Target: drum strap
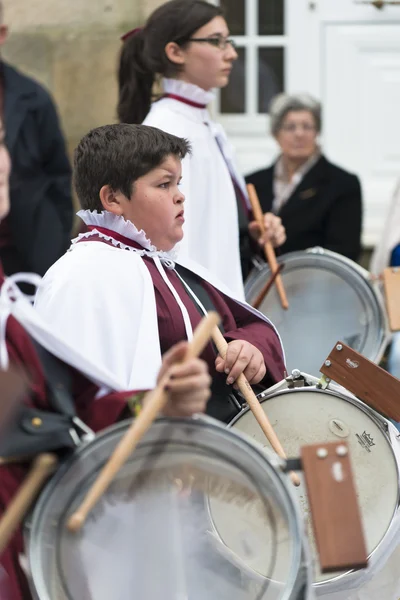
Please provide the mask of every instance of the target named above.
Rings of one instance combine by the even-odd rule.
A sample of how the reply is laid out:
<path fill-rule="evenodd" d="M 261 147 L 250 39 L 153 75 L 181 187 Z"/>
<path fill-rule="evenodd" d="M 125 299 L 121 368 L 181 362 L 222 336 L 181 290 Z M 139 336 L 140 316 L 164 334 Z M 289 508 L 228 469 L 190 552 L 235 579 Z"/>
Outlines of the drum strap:
<path fill-rule="evenodd" d="M 204 314 L 203 307 L 207 312 L 212 311 L 218 312 L 211 298 L 201 284 L 199 277 L 192 272 L 178 264 L 175 264 L 175 270 L 184 284 L 185 289 L 188 288 L 195 294 L 192 296 L 187 292 L 191 300 L 195 300 L 195 306 L 203 318 Z M 225 333 L 222 321 L 219 326 L 222 333 Z M 196 297 L 201 302 L 201 306 L 196 300 Z"/>
<path fill-rule="evenodd" d="M 225 422 L 229 422 L 241 409 L 244 400 L 233 392 L 231 386 L 227 387 L 224 376 L 218 372 L 213 378 L 211 389 L 212 394 L 207 406 L 207 414 Z M 194 303 L 200 315 L 204 316 L 203 308 L 207 311 L 217 311 L 209 295 L 203 287 L 199 278 L 190 271 L 180 265 L 175 265 L 175 270 L 185 285 L 183 285 L 194 293 L 192 297 L 187 289 L 188 295 Z M 222 322 L 219 327 L 223 334 L 225 331 Z M 214 347 L 216 356 L 218 350 Z"/>
<path fill-rule="evenodd" d="M 48 401 L 53 410 L 56 412 L 72 418 L 76 416 L 75 407 L 72 392 L 72 380 L 70 370 L 68 366 L 60 361 L 53 355 L 45 349 L 31 337 L 31 340 L 39 357 L 45 375 L 48 397 Z"/>

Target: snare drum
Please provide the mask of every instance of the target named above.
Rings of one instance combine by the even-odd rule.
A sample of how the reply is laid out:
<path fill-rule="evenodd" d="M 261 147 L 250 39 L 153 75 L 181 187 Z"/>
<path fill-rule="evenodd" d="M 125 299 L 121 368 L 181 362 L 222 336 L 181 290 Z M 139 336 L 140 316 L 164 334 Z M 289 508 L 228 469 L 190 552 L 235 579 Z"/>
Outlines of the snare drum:
<path fill-rule="evenodd" d="M 317 376 L 323 360 L 339 339 L 377 364 L 381 359 L 389 338 L 389 332 L 384 302 L 378 284 L 369 282 L 369 273 L 352 261 L 338 254 L 319 248 L 314 248 L 309 250 L 290 253 L 280 257 L 277 262 L 285 264 L 281 275 L 289 303 L 288 311 L 282 308 L 275 285 L 269 292 L 260 306 L 261 312 L 270 318 L 281 335 L 286 354 L 287 371 L 297 368 Z M 246 282 L 245 289 L 246 299 L 250 303 L 255 299 L 270 275 L 269 267 L 265 265 L 259 270 L 253 270 Z"/>
<path fill-rule="evenodd" d="M 81 532 L 75 535 L 66 529 L 67 519 L 82 501 L 89 487 L 129 426 L 129 422 L 120 423 L 104 431 L 93 441 L 79 448 L 44 490 L 27 525 L 26 544 L 34 597 L 41 600 L 200 600 L 302 600 L 308 598 L 309 578 L 305 562 L 305 542 L 302 520 L 297 511 L 295 498 L 279 468 L 280 461 L 246 438 L 205 417 L 191 419 L 161 420 L 154 423 L 88 518 Z M 233 520 L 226 529 L 226 520 L 220 518 L 223 513 L 230 514 Z"/>
<path fill-rule="evenodd" d="M 318 596 L 328 595 L 329 599 L 397 600 L 400 592 L 399 548 L 388 558 L 399 542 L 395 539 L 400 535 L 399 498 L 399 480 L 400 446 L 396 429 L 386 420 L 341 387 L 333 385 L 323 390 L 316 387 L 317 379 L 301 373 L 298 378 L 277 384 L 259 396 L 259 400 L 288 456 L 299 456 L 300 447 L 309 444 L 345 440 L 349 446 L 351 461 L 359 502 L 369 558 L 369 568 L 364 570 L 322 575 L 320 571 L 312 533 L 309 537 L 314 561 L 315 580 L 314 588 Z M 270 447 L 252 414 L 246 407 L 230 424 L 231 428 L 247 435 L 264 446 Z M 310 534 L 311 528 L 309 509 L 303 478 L 301 486 L 295 489 L 299 503 L 309 523 L 308 528 Z"/>

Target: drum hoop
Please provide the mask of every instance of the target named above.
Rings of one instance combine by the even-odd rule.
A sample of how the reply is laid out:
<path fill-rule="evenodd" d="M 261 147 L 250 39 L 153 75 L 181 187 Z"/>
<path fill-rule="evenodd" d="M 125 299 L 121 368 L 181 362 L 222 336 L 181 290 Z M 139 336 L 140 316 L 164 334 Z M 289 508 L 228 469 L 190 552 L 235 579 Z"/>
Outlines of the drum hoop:
<path fill-rule="evenodd" d="M 347 257 L 326 249 L 319 247 L 312 247 L 305 250 L 306 253 L 315 255 L 317 254 L 321 254 L 337 260 L 338 262 L 342 262 L 362 276 L 372 291 L 380 308 L 383 319 L 383 330 L 382 342 L 378 354 L 377 363 L 380 362 L 386 347 L 391 337 L 391 333 L 387 313 L 385 301 L 382 292 L 382 287 L 380 283 L 376 281 L 371 281 L 370 276 L 370 272 L 360 265 Z"/>
<path fill-rule="evenodd" d="M 313 386 L 293 388 L 283 388 L 266 395 L 259 400 L 260 404 L 278 396 L 296 392 L 304 393 L 311 392 L 327 393 L 328 394 L 349 402 L 361 410 L 372 419 L 382 432 L 386 439 L 394 460 L 397 478 L 397 499 L 389 525 L 380 541 L 368 556 L 368 560 L 377 554 L 384 542 L 385 537 L 391 528 L 392 524 L 400 505 L 400 466 L 393 448 L 388 431 L 387 427 L 385 427 L 385 419 L 375 411 L 356 397 L 352 395 L 347 395 L 340 390 L 324 389 L 320 389 L 313 385 Z M 312 587 L 324 589 L 323 588 L 335 583 L 350 575 L 359 573 L 357 570 L 352 569 L 330 579 L 318 582 L 313 582 Z M 239 419 L 251 409 L 245 404 L 242 409 L 228 424 L 228 428 L 232 428 Z M 317 379 L 304 373 L 300 373 L 303 377 L 316 380 Z M 262 396 L 263 392 L 256 397 Z"/>
<path fill-rule="evenodd" d="M 298 568 L 292 582 L 286 582 L 294 588 L 304 564 L 304 552 L 305 536 L 302 525 L 302 518 L 293 493 L 289 486 L 281 469 L 284 462 L 272 452 L 267 453 L 255 442 L 240 432 L 233 432 L 227 427 L 209 416 L 198 414 L 189 419 L 181 418 L 160 418 L 154 421 L 162 426 L 170 423 L 177 426 L 198 425 L 202 427 L 209 427 L 228 440 L 232 440 L 232 432 L 239 443 L 257 458 L 259 467 L 269 465 L 269 473 L 271 477 L 271 482 L 279 486 L 281 492 L 286 498 L 287 505 L 291 510 L 287 511 L 288 528 L 298 540 L 298 544 L 293 546 L 293 555 L 291 569 L 294 573 L 293 565 L 297 564 Z M 53 492 L 57 487 L 60 481 L 75 463 L 82 457 L 89 447 L 97 445 L 120 430 L 125 430 L 132 420 L 128 419 L 115 424 L 107 428 L 98 434 L 95 439 L 82 443 L 71 456 L 70 455 L 48 482 L 42 491 L 31 513 L 25 521 L 24 526 L 24 545 L 31 571 L 30 584 L 32 594 L 47 593 L 48 589 L 44 577 L 40 555 L 36 552 L 43 544 L 32 543 L 39 538 L 35 535 L 42 521 L 44 513 Z M 260 497 L 267 496 L 267 492 L 262 481 L 257 486 Z"/>
<path fill-rule="evenodd" d="M 290 252 L 281 256 L 277 257 L 277 264 L 299 258 L 303 255 L 309 256 L 309 255 L 325 257 L 334 261 L 339 264 L 347 266 L 352 271 L 361 277 L 370 290 L 376 302 L 382 319 L 382 331 L 380 343 L 376 351 L 375 363 L 379 363 L 383 355 L 387 345 L 391 338 L 391 333 L 384 298 L 381 289 L 381 285 L 376 282 L 370 282 L 369 273 L 365 268 L 346 257 L 335 252 L 317 246 L 308 248 L 304 250 Z M 270 269 L 266 262 L 263 266 L 257 267 L 257 273 L 261 273 L 265 269 Z M 245 283 L 245 290 L 252 280 L 251 272 Z"/>
<path fill-rule="evenodd" d="M 264 391 L 257 395 L 260 402 L 269 399 L 274 396 L 281 394 L 290 393 L 297 391 L 301 393 L 312 392 L 316 392 L 339 397 L 343 400 L 347 401 L 359 408 L 370 417 L 381 430 L 388 442 L 390 447 L 392 447 L 388 431 L 388 427 L 386 418 L 343 387 L 338 385 L 332 386 L 332 382 L 325 388 L 318 387 L 318 379 L 303 373 L 301 374 L 306 378 L 312 379 L 316 380 L 312 384 L 305 387 L 288 388 L 283 387 L 275 390 L 270 394 Z M 232 420 L 229 425 L 240 416 L 244 412 L 243 408 Z M 399 486 L 400 484 L 400 466 L 399 469 Z M 247 410 L 248 408 L 245 404 Z"/>

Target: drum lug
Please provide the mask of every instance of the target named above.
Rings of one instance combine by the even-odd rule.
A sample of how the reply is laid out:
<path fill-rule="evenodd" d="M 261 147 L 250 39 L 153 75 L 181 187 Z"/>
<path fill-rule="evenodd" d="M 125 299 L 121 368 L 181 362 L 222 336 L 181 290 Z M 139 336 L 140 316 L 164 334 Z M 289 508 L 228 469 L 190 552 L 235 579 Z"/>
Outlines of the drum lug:
<path fill-rule="evenodd" d="M 243 402 L 241 405 L 239 410 L 236 416 L 234 417 L 235 419 L 239 417 L 239 415 L 241 415 L 249 409 L 247 402 Z"/>
<path fill-rule="evenodd" d="M 76 447 L 77 447 L 81 444 L 81 440 L 78 434 L 74 428 L 70 428 L 69 431 L 70 436 L 72 440 Z"/>
<path fill-rule="evenodd" d="M 285 378 L 285 380 L 288 384 L 288 388 L 291 389 L 305 386 L 305 379 L 301 372 L 297 369 L 294 369 L 291 374 Z"/>
<path fill-rule="evenodd" d="M 74 427 L 69 430 L 70 435 L 72 439 L 77 447 L 81 445 L 82 443 L 86 443 L 95 440 L 95 435 L 94 431 L 89 428 L 79 417 L 75 416 L 72 419 Z"/>
<path fill-rule="evenodd" d="M 302 461 L 300 457 L 298 458 L 287 458 L 283 464 L 281 466 L 281 471 L 285 473 L 289 473 L 291 471 L 302 471 L 303 469 Z"/>
<path fill-rule="evenodd" d="M 253 256 L 251 260 L 254 266 L 258 271 L 262 271 L 265 267 L 266 266 L 266 262 L 257 256 Z"/>
<path fill-rule="evenodd" d="M 316 247 L 309 248 L 305 251 L 312 254 L 317 254 L 322 255 L 326 254 L 326 250 L 322 247 L 318 246 L 314 246 Z"/>
<path fill-rule="evenodd" d="M 329 382 L 330 384 L 331 380 L 330 378 L 325 376 L 326 375 L 322 375 L 318 382 L 316 386 L 319 389 L 326 389 L 328 386 L 329 388 Z"/>

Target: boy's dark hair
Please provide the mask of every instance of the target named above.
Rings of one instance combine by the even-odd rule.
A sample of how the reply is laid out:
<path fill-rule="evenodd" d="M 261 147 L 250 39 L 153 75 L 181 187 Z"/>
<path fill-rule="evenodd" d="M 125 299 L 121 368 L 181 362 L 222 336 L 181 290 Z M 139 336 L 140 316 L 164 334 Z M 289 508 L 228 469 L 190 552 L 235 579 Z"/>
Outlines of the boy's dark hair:
<path fill-rule="evenodd" d="M 77 195 L 83 209 L 101 212 L 103 208 L 99 196 L 100 189 L 105 185 L 109 185 L 113 190 L 122 192 L 127 198 L 131 197 L 134 182 L 162 163 L 169 155 L 173 155 L 182 160 L 190 151 L 190 144 L 186 139 L 180 138 L 150 126 L 126 124 L 114 124 L 104 126 L 91 130 L 80 142 L 75 150 L 74 157 L 74 182 Z"/>

